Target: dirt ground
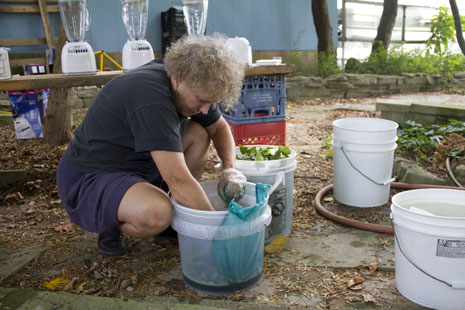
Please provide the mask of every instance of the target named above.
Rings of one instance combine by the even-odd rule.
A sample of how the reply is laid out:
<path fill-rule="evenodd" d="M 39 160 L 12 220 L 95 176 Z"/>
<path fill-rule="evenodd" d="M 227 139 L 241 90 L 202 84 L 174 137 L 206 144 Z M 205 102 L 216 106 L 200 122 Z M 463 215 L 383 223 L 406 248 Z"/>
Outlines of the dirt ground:
<path fill-rule="evenodd" d="M 96 234 L 86 232 L 71 224 L 60 201 L 55 184 L 55 169 L 59 159 L 66 146 L 50 147 L 42 139 L 16 140 L 12 125 L 1 125 L 0 130 L 2 149 L 0 157 L 1 169 L 24 169 L 27 173 L 27 180 L 0 189 L 0 246 L 10 249 L 44 246 L 45 250 L 36 259 L 2 282 L 2 286 L 21 287 L 26 288 L 64 290 L 79 294 L 128 298 L 142 298 L 148 296 L 176 296 L 194 298 L 210 298 L 239 301 L 245 301 L 252 298 L 243 292 L 223 297 L 205 296 L 201 297 L 186 287 L 181 278 L 174 280 L 156 276 L 181 263 L 177 245 L 155 243 L 153 238 L 140 239 L 126 238 L 130 251 L 121 258 L 103 258 L 97 253 Z M 325 186 L 332 183 L 333 172 L 332 159 L 323 155 L 329 150 L 325 142 L 332 131 L 331 123 L 336 119 L 350 117 L 380 117 L 377 112 L 330 108 L 337 104 L 360 104 L 373 105 L 373 101 L 345 100 L 288 101 L 286 144 L 298 152 L 297 159 L 298 167 L 295 172 L 294 199 L 292 230 L 298 232 L 321 230 L 335 225 L 317 214 L 314 208 L 314 196 Z M 314 292 L 298 290 L 301 269 L 276 270 L 268 261 L 273 254 L 266 254 L 263 273 L 267 277 L 281 273 L 285 279 L 294 279 L 293 286 L 284 281 L 280 293 L 267 298 L 286 305 L 289 294 L 314 294 L 322 298 L 337 298 L 348 301 L 363 301 L 362 297 L 348 291 L 342 279 L 357 276 L 357 271 L 352 271 L 334 270 L 331 277 Z M 215 179 L 219 174 L 215 158 L 212 154 L 203 179 Z M 386 222 L 388 214 L 377 209 L 378 223 Z M 444 176 L 446 171 L 439 169 L 435 173 Z M 52 283 L 53 279 L 68 279 L 63 282 L 56 281 Z"/>

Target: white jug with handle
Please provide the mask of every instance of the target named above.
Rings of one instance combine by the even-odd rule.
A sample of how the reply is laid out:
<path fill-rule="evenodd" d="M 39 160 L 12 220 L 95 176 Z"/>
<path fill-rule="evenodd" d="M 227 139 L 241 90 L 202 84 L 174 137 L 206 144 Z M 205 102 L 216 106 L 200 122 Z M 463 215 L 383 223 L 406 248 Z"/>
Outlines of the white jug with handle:
<path fill-rule="evenodd" d="M 240 37 L 234 37 L 236 38 L 231 38 L 227 39 L 226 44 L 228 47 L 232 49 L 234 53 L 238 56 L 242 64 L 243 64 L 247 66 L 252 64 L 252 50 L 248 40 L 246 38 Z"/>

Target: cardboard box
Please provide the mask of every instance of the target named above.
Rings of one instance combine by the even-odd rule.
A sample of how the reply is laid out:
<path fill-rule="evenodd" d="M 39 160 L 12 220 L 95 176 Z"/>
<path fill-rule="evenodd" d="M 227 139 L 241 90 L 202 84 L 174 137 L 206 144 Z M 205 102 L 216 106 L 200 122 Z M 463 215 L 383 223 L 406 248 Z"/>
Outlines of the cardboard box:
<path fill-rule="evenodd" d="M 17 140 L 18 139 L 42 138 L 43 134 L 42 125 L 45 120 L 46 112 L 50 90 L 48 89 L 43 89 L 41 90 L 13 91 L 9 91 L 8 93 L 13 116 L 13 121 L 15 128 Z"/>

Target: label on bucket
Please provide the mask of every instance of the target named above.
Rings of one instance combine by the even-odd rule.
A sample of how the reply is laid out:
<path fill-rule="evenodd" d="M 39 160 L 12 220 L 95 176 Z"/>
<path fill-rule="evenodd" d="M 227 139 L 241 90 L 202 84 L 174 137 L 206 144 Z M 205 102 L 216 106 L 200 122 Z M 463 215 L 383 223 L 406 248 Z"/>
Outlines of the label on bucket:
<path fill-rule="evenodd" d="M 457 258 L 465 258 L 465 240 L 452 240 L 438 239 L 437 246 L 437 252 L 436 256 L 442 257 Z"/>
<path fill-rule="evenodd" d="M 278 187 L 273 194 L 271 194 L 268 202 L 271 208 L 272 212 L 272 219 L 271 224 L 267 227 L 266 231 L 266 235 L 265 239 L 270 238 L 268 237 L 279 235 L 285 232 L 286 226 L 286 187 Z"/>

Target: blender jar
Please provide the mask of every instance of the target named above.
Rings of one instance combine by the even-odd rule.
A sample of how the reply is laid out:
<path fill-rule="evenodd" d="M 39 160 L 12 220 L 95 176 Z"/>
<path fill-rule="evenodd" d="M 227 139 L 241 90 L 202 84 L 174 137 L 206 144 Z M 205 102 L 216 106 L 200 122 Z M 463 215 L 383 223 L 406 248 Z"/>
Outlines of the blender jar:
<path fill-rule="evenodd" d="M 88 11 L 86 7 L 86 0 L 59 0 L 58 4 L 63 25 L 65 32 L 69 42 L 80 42 L 84 41 L 85 37 L 85 32 L 89 30 L 90 22 L 90 16 Z"/>
<path fill-rule="evenodd" d="M 208 0 L 182 0 L 183 4 L 183 9 L 184 17 L 187 29 L 189 35 L 203 35 L 205 32 L 207 16 L 208 6 Z"/>
<path fill-rule="evenodd" d="M 122 18 L 128 34 L 129 40 L 144 40 L 146 28 L 148 12 L 148 0 L 121 0 L 122 10 Z"/>

